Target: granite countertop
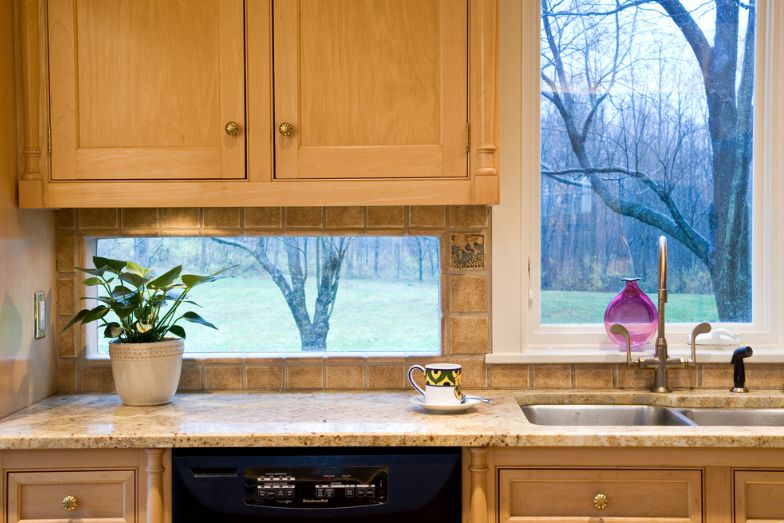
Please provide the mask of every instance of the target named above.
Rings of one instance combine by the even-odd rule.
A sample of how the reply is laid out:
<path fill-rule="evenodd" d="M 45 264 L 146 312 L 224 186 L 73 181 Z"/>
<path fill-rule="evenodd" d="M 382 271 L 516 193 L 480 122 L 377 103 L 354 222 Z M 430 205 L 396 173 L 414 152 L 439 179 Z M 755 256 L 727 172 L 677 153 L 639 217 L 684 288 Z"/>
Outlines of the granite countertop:
<path fill-rule="evenodd" d="M 563 427 L 531 425 L 519 409 L 520 404 L 553 403 L 588 404 L 592 403 L 651 404 L 670 406 L 784 407 L 784 392 L 771 392 L 734 395 L 724 391 L 698 391 L 668 394 L 616 391 L 485 391 L 495 402 L 458 414 L 443 415 L 425 413 L 410 403 L 411 392 L 364 392 L 241 393 L 178 394 L 172 404 L 158 407 L 124 407 L 116 395 L 70 395 L 54 396 L 0 420 L 0 449 L 28 449 L 283 446 L 546 446 L 651 447 L 753 447 L 784 448 L 784 427 Z"/>

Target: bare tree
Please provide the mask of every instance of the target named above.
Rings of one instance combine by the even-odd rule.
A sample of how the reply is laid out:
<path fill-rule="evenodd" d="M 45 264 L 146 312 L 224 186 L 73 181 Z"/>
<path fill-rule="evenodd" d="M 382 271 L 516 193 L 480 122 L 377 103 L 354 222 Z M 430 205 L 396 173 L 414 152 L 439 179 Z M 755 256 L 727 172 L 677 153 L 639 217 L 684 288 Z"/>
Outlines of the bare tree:
<path fill-rule="evenodd" d="M 329 322 L 332 315 L 339 287 L 341 270 L 350 242 L 349 237 L 324 237 L 316 238 L 318 258 L 317 269 L 317 294 L 312 318 L 308 310 L 306 296 L 306 284 L 308 276 L 308 268 L 309 238 L 288 237 L 282 238 L 259 237 L 249 241 L 226 238 L 212 238 L 215 242 L 236 248 L 250 255 L 269 275 L 281 292 L 291 312 L 299 332 L 302 351 L 327 351 L 327 337 L 330 326 Z M 288 279 L 283 269 L 272 262 L 268 254 L 269 245 L 276 242 L 282 242 L 286 254 Z"/>
<path fill-rule="evenodd" d="M 749 197 L 752 140 L 755 16 L 754 0 L 745 5 L 735 0 L 715 0 L 715 29 L 712 45 L 693 17 L 679 0 L 618 0 L 613 8 L 605 10 L 583 9 L 583 2 L 572 2 L 569 10 L 557 10 L 563 1 L 542 0 L 542 24 L 544 37 L 542 79 L 545 85 L 541 95 L 550 102 L 560 116 L 576 165 L 558 166 L 542 163 L 542 174 L 566 186 L 589 187 L 611 211 L 651 226 L 675 238 L 704 263 L 710 274 L 720 319 L 724 321 L 749 321 L 751 315 Z M 712 198 L 707 210 L 708 230 L 702 232 L 696 222 L 705 214 L 693 206 L 688 210 L 678 195 L 679 185 L 676 174 L 682 170 L 674 169 L 689 130 L 684 127 L 666 134 L 676 139 L 659 150 L 657 172 L 642 169 L 632 160 L 635 144 L 623 144 L 625 164 L 614 164 L 615 155 L 592 149 L 591 138 L 625 65 L 624 58 L 632 47 L 634 31 L 624 31 L 620 24 L 620 14 L 627 9 L 650 9 L 658 6 L 675 25 L 688 44 L 702 76 L 707 110 Z M 574 45 L 574 38 L 587 38 L 596 31 L 563 31 L 569 23 L 596 24 L 608 17 L 613 20 L 614 30 L 610 59 L 603 61 L 589 54 L 603 52 L 587 40 L 579 46 Z M 627 197 L 620 188 L 624 182 L 633 182 L 655 197 L 656 204 L 639 197 Z M 582 64 L 577 86 L 567 64 L 577 47 L 585 54 L 574 62 Z M 746 32 L 739 52 L 740 9 L 748 9 Z"/>

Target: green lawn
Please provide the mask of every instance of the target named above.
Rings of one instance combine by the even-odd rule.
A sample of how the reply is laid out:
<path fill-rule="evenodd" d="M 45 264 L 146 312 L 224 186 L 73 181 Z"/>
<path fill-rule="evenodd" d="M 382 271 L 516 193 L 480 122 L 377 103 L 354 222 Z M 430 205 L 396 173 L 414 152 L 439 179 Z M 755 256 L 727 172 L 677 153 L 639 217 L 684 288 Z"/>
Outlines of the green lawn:
<path fill-rule="evenodd" d="M 542 291 L 542 322 L 553 324 L 580 323 L 602 323 L 605 309 L 616 293 L 589 292 L 577 291 Z M 670 294 L 666 308 L 667 321 L 677 323 L 692 323 L 702 321 L 718 321 L 718 316 L 714 296 L 710 294 Z M 656 296 L 651 294 L 650 298 L 656 303 Z"/>
<path fill-rule="evenodd" d="M 343 279 L 340 284 L 327 340 L 328 352 L 362 351 L 371 352 L 440 352 L 441 321 L 439 288 L 437 282 L 370 280 L 355 280 Z M 279 290 L 267 277 L 261 278 L 228 278 L 196 288 L 191 296 L 204 308 L 198 312 L 218 327 L 218 332 L 196 324 L 184 323 L 188 336 L 186 344 L 188 352 L 297 352 L 301 349 L 299 335 L 291 314 Z M 312 315 L 315 292 L 315 287 L 308 292 L 309 308 Z M 107 350 L 105 341 L 100 348 Z"/>

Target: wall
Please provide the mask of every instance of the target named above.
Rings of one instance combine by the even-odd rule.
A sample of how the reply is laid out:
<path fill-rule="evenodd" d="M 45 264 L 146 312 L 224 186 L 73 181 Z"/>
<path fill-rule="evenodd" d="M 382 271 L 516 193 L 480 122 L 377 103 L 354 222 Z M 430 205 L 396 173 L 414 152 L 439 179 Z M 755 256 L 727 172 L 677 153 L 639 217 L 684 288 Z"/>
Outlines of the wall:
<path fill-rule="evenodd" d="M 55 363 L 53 353 L 53 332 L 51 323 L 47 327 L 47 336 L 40 340 L 33 340 L 33 291 L 45 290 L 50 305 L 54 303 L 53 291 L 54 227 L 52 211 L 21 211 L 16 208 L 16 184 L 18 168 L 17 139 L 17 118 L 14 76 L 13 2 L 0 2 L 0 79 L 0 150 L 0 417 L 48 396 L 55 391 Z"/>
<path fill-rule="evenodd" d="M 79 307 L 81 275 L 73 270 L 74 264 L 85 263 L 85 247 L 87 238 L 106 236 L 304 234 L 346 233 L 352 235 L 375 234 L 425 234 L 441 236 L 442 260 L 443 355 L 437 358 L 397 357 L 374 358 L 313 356 L 290 358 L 233 357 L 221 359 L 185 359 L 180 391 L 245 390 L 406 389 L 405 373 L 410 364 L 437 361 L 451 361 L 464 365 L 464 385 L 469 388 L 523 389 L 527 388 L 580 389 L 622 388 L 643 390 L 652 386 L 653 372 L 612 364 L 531 365 L 484 365 L 484 356 L 490 349 L 490 259 L 486 253 L 479 268 L 457 267 L 449 255 L 453 238 L 465 234 L 480 235 L 489 254 L 491 235 L 488 207 L 381 207 L 319 208 L 179 209 L 112 209 L 64 210 L 57 213 L 57 267 L 59 296 L 58 321 L 59 329 Z M 113 386 L 108 360 L 87 360 L 80 330 L 72 329 L 58 335 L 60 392 L 112 392 Z M 712 364 L 671 371 L 671 384 L 677 389 L 731 387 L 732 369 L 730 365 Z M 747 383 L 753 389 L 780 389 L 784 365 L 751 365 L 747 365 Z"/>

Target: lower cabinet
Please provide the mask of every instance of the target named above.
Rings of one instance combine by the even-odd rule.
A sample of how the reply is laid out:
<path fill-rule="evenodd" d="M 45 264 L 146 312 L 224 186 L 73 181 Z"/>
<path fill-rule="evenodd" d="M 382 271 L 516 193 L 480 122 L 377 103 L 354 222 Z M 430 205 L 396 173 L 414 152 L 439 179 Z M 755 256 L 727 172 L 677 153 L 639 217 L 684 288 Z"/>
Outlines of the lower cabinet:
<path fill-rule="evenodd" d="M 763 523 L 772 522 L 780 523 L 784 521 L 784 471 L 768 471 L 734 470 L 734 481 L 735 523 Z"/>
<path fill-rule="evenodd" d="M 66 472 L 57 471 L 43 472 L 12 472 L 8 474 L 8 523 L 57 522 L 66 523 L 73 520 L 88 520 L 92 523 L 132 523 L 136 522 L 135 497 L 136 474 L 134 470 L 96 470 L 94 471 Z"/>
<path fill-rule="evenodd" d="M 702 521 L 702 479 L 700 470 L 623 470 L 577 469 L 556 470 L 546 469 L 500 469 L 499 474 L 499 521 L 505 523 L 536 522 L 546 520 L 555 520 L 563 522 L 591 522 L 600 520 L 647 523 L 651 522 L 688 523 Z"/>
<path fill-rule="evenodd" d="M 86 449 L 82 450 L 17 450 L 0 452 L 0 488 L 3 502 L 0 523 L 167 523 L 171 522 L 170 499 L 170 452 L 162 449 Z"/>

